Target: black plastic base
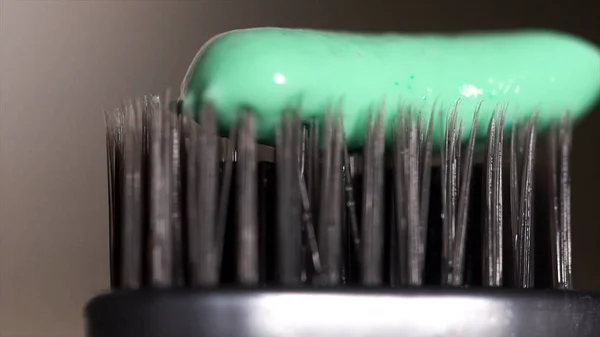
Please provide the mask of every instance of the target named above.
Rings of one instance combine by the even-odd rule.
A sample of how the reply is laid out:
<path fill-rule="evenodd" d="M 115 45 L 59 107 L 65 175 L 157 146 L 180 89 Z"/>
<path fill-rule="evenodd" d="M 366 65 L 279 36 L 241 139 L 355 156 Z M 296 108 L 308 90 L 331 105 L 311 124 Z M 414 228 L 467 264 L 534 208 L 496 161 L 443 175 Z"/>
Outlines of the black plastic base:
<path fill-rule="evenodd" d="M 259 337 L 291 336 L 304 337 L 331 336 L 349 336 L 474 337 L 600 337 L 600 295 L 565 291 L 485 289 L 410 289 L 395 291 L 329 291 L 312 289 L 293 291 L 262 291 L 240 290 L 199 291 L 179 290 L 117 292 L 95 297 L 86 307 L 86 321 L 87 337 L 234 337 L 238 336 Z"/>

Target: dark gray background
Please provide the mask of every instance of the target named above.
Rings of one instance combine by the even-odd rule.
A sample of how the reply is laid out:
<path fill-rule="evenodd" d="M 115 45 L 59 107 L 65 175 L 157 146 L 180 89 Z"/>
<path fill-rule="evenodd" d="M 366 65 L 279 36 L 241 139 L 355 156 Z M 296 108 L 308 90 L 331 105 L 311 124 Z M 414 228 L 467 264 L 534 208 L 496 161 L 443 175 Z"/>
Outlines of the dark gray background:
<path fill-rule="evenodd" d="M 423 31 L 525 27 L 549 27 L 575 32 L 600 44 L 600 12 L 593 0 L 521 1 L 424 1 L 312 0 L 112 1 L 0 0 L 0 337 L 36 337 L 83 336 L 81 308 L 87 299 L 108 286 L 108 239 L 104 129 L 101 108 L 117 105 L 122 98 L 171 87 L 177 89 L 186 67 L 197 50 L 210 36 L 229 29 L 264 25 L 371 30 Z M 593 113 L 576 128 L 573 181 L 575 278 L 579 289 L 600 289 L 600 271 L 596 257 L 600 254 L 597 193 L 600 189 L 600 150 L 600 111 Z"/>

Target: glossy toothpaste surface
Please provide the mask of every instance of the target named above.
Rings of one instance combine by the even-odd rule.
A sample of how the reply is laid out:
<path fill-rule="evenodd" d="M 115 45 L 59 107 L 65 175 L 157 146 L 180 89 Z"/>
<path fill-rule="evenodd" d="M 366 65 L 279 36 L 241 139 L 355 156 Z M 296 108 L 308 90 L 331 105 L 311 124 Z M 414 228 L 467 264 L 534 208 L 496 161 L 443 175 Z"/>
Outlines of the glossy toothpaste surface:
<path fill-rule="evenodd" d="M 463 123 L 463 140 L 468 136 L 476 106 L 481 103 L 477 129 L 478 138 L 486 138 L 488 123 L 495 108 L 500 104 L 507 108 L 506 127 L 512 122 L 511 114 L 517 110 L 519 122 L 537 111 L 540 115 L 540 131 L 567 110 L 575 120 L 587 113 L 596 102 L 600 93 L 600 52 L 597 47 L 582 39 L 561 33 L 545 31 L 523 31 L 445 35 L 365 34 L 277 28 L 256 28 L 223 33 L 205 44 L 192 63 L 182 85 L 181 93 L 186 111 L 197 111 L 203 103 L 211 103 L 217 112 L 222 129 L 229 128 L 243 109 L 250 109 L 256 117 L 258 138 L 262 143 L 272 143 L 276 124 L 287 110 L 300 110 L 303 119 L 322 119 L 327 111 L 341 111 L 348 144 L 352 148 L 361 147 L 370 111 L 383 111 L 388 134 L 397 113 L 408 108 L 428 116 L 435 105 L 437 111 L 447 112 L 460 98 L 459 116 Z M 439 144 L 442 124 L 435 122 L 434 142 Z"/>

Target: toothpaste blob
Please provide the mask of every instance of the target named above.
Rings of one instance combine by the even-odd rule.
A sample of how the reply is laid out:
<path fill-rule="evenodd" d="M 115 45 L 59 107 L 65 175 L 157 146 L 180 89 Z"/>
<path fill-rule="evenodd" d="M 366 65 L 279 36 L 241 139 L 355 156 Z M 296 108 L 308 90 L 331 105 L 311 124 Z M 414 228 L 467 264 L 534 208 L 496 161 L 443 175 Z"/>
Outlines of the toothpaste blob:
<path fill-rule="evenodd" d="M 518 123 L 539 111 L 539 129 L 543 129 L 567 110 L 575 121 L 589 111 L 596 102 L 600 93 L 600 50 L 595 46 L 578 38 L 561 33 L 542 31 L 528 31 L 497 33 L 477 33 L 450 35 L 360 34 L 299 29 L 257 28 L 227 32 L 215 37 L 202 47 L 187 72 L 181 90 L 185 111 L 197 111 L 203 103 L 210 103 L 218 113 L 221 127 L 228 130 L 243 109 L 251 109 L 256 119 L 258 141 L 273 144 L 275 126 L 287 110 L 299 110 L 303 119 L 323 119 L 327 111 L 341 111 L 349 148 L 361 147 L 371 111 L 383 112 L 388 137 L 395 117 L 403 108 L 421 112 L 428 117 L 433 109 L 447 113 L 459 99 L 459 115 L 463 123 L 463 140 L 467 139 L 471 127 L 477 127 L 478 139 L 487 137 L 487 126 L 495 109 L 500 105 L 507 109 L 506 127 L 513 122 L 512 113 L 516 110 Z M 440 143 L 442 123 L 435 122 L 434 147 Z M 481 104 L 477 125 L 471 125 L 476 107 Z"/>

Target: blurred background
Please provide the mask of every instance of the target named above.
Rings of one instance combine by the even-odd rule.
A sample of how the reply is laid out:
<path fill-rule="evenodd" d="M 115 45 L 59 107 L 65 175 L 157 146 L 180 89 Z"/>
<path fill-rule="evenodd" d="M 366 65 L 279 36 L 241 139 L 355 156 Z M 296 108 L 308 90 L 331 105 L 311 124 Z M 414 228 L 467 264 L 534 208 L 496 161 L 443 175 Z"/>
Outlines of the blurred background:
<path fill-rule="evenodd" d="M 189 63 L 199 47 L 211 36 L 230 29 L 257 26 L 278 26 L 379 31 L 445 31 L 526 27 L 554 28 L 578 34 L 600 44 L 600 11 L 596 0 L 527 1 L 523 0 L 394 1 L 370 0 L 206 0 L 188 1 L 0 0 L 0 337 L 40 337 L 83 336 L 82 308 L 89 298 L 108 287 L 108 223 L 105 140 L 102 107 L 114 107 L 124 98 L 150 92 L 159 92 L 168 87 L 177 89 Z M 573 204 L 575 282 L 578 289 L 600 290 L 600 269 L 598 265 L 600 229 L 598 198 L 600 187 L 600 111 L 596 111 L 577 127 L 575 135 Z"/>

